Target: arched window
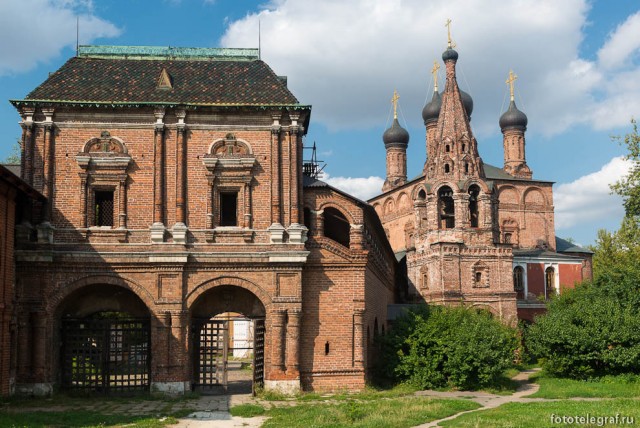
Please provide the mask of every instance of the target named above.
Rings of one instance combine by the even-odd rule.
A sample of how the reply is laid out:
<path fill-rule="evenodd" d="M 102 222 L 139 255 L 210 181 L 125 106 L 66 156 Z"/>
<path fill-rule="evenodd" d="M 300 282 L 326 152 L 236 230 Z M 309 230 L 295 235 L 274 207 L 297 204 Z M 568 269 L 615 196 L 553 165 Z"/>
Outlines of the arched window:
<path fill-rule="evenodd" d="M 426 192 L 422 188 L 418 193 L 417 198 L 422 201 L 426 199 Z"/>
<path fill-rule="evenodd" d="M 349 222 L 341 212 L 335 208 L 329 207 L 324 210 L 324 235 L 329 238 L 341 244 L 346 247 L 349 247 L 350 241 L 350 226 Z"/>
<path fill-rule="evenodd" d="M 555 282 L 555 269 L 551 266 L 550 266 L 546 268 L 545 273 L 546 296 L 550 296 L 556 293 Z"/>
<path fill-rule="evenodd" d="M 466 148 L 466 147 L 465 143 L 462 143 L 461 149 L 463 153 L 465 152 Z"/>
<path fill-rule="evenodd" d="M 444 172 L 446 173 L 450 173 L 450 166 L 449 164 L 445 164 L 444 167 Z"/>
<path fill-rule="evenodd" d="M 450 146 L 448 145 L 445 146 L 445 151 L 448 152 L 450 152 Z"/>
<path fill-rule="evenodd" d="M 441 229 L 450 228 L 455 228 L 455 211 L 453 197 L 453 192 L 451 188 L 446 185 L 439 190 L 438 195 L 438 201 L 439 223 Z"/>
<path fill-rule="evenodd" d="M 469 189 L 469 209 L 470 227 L 478 227 L 479 223 L 478 197 L 480 192 L 480 188 L 476 185 L 472 185 Z"/>
<path fill-rule="evenodd" d="M 524 292 L 524 269 L 520 266 L 516 266 L 513 271 L 514 290 L 517 294 L 517 299 L 525 299 Z"/>

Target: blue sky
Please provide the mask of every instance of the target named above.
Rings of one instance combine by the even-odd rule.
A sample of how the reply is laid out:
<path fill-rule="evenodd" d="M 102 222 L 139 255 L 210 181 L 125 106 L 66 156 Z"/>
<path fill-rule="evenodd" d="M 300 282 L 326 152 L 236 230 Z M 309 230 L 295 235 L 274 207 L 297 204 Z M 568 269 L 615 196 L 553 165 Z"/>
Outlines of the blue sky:
<path fill-rule="evenodd" d="M 364 199 L 378 193 L 385 175 L 385 155 L 381 135 L 390 124 L 390 99 L 395 88 L 400 94 L 400 123 L 409 130 L 408 169 L 410 178 L 420 173 L 425 157 L 425 130 L 419 113 L 434 89 L 429 70 L 446 46 L 445 19 L 452 18 L 452 35 L 460 55 L 458 66 L 459 85 L 475 99 L 471 125 L 485 163 L 502 166 L 502 139 L 497 121 L 507 105 L 506 77 L 511 67 L 519 77 L 516 83 L 516 103 L 530 117 L 526 138 L 528 163 L 537 178 L 555 182 L 556 233 L 587 245 L 594 241 L 598 228 L 617 229 L 623 212 L 620 199 L 609 194 L 608 185 L 623 175 L 629 166 L 618 158 L 625 152 L 609 138 L 629 132 L 631 116 L 640 117 L 640 5 L 635 1 L 546 0 L 509 2 L 501 0 L 466 1 L 458 0 L 365 0 L 313 2 L 302 0 L 247 1 L 243 0 L 4 0 L 0 6 L 0 99 L 22 98 L 75 53 L 76 17 L 80 17 L 80 44 L 94 44 L 217 47 L 257 47 L 259 20 L 262 28 L 262 57 L 280 75 L 288 75 L 290 88 L 302 103 L 314 106 L 306 144 L 316 141 L 331 183 Z M 0 102 L 0 123 L 4 132 L 0 158 L 7 156 L 12 143 L 20 136 L 19 116 L 7 101 Z"/>

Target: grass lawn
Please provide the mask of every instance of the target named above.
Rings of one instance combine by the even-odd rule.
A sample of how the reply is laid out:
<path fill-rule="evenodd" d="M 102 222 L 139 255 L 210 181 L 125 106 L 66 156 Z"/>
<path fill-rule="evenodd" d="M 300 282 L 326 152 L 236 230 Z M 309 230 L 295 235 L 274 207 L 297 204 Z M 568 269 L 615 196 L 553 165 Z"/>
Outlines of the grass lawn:
<path fill-rule="evenodd" d="M 467 427 L 472 428 L 481 427 L 504 428 L 533 428 L 567 426 L 571 425 L 582 426 L 602 426 L 596 419 L 593 423 L 563 423 L 557 420 L 553 424 L 552 415 L 571 417 L 584 417 L 588 415 L 596 417 L 613 417 L 617 415 L 635 418 L 632 424 L 607 424 L 603 426 L 635 426 L 640 422 L 640 402 L 632 399 L 613 399 L 600 401 L 572 401 L 566 400 L 554 402 L 522 403 L 509 403 L 494 409 L 462 415 L 453 420 L 440 423 L 442 427 Z"/>
<path fill-rule="evenodd" d="M 560 398 L 583 397 L 620 398 L 625 398 L 640 397 L 640 376 L 631 376 L 627 375 L 615 376 L 609 376 L 587 381 L 552 377 L 542 372 L 531 377 L 532 380 L 540 385 L 539 391 L 529 397 L 538 398 Z"/>
<path fill-rule="evenodd" d="M 27 427 L 31 428 L 46 427 L 48 428 L 57 427 L 120 427 L 124 426 L 131 427 L 141 427 L 148 428 L 163 427 L 177 423 L 176 417 L 154 417 L 147 415 L 107 415 L 89 411 L 42 412 L 38 411 L 34 412 L 8 412 L 2 411 L 0 414 L 0 427 Z"/>
<path fill-rule="evenodd" d="M 397 428 L 410 427 L 448 416 L 461 411 L 474 409 L 480 407 L 476 403 L 464 400 L 448 400 L 425 398 L 411 398 L 407 397 L 364 401 L 349 399 L 337 403 L 327 404 L 323 403 L 317 404 L 304 403 L 293 407 L 275 407 L 264 412 L 264 415 L 269 417 L 262 427 L 266 428 L 325 428 L 333 427 L 384 428 Z M 231 409 L 232 414 L 254 416 L 260 413 L 258 409 L 252 408 L 235 408 Z"/>

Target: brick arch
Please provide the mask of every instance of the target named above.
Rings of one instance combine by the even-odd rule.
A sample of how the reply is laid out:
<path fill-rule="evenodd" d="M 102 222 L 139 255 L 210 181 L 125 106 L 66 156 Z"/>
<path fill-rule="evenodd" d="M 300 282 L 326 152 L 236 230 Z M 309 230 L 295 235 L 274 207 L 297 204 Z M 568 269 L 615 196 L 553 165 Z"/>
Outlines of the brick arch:
<path fill-rule="evenodd" d="M 447 180 L 442 180 L 434 183 L 432 187 L 433 191 L 432 193 L 437 196 L 439 191 L 442 187 L 446 186 L 450 187 L 453 191 L 454 193 L 458 193 L 462 190 L 461 189 L 458 185 L 458 184 L 453 181 Z"/>
<path fill-rule="evenodd" d="M 108 137 L 93 137 L 88 140 L 84 143 L 83 148 L 81 153 L 89 153 L 91 147 L 97 142 L 104 140 L 108 140 L 115 144 L 115 145 L 119 147 L 121 154 L 128 154 L 128 149 L 126 145 L 123 140 L 119 137 L 109 135 Z"/>
<path fill-rule="evenodd" d="M 520 205 L 520 196 L 519 192 L 517 188 L 513 186 L 505 186 L 500 188 L 498 196 L 498 199 L 501 204 L 509 204 Z"/>
<path fill-rule="evenodd" d="M 384 207 L 383 211 L 385 215 L 392 213 L 394 210 L 395 212 L 395 203 L 392 197 L 390 197 L 386 199 L 384 203 Z"/>
<path fill-rule="evenodd" d="M 408 196 L 407 197 L 407 193 L 403 191 L 398 197 L 396 206 L 400 209 L 407 209 L 411 208 L 411 203 Z"/>
<path fill-rule="evenodd" d="M 415 201 L 418 197 L 420 190 L 424 190 L 425 196 L 425 200 L 427 195 L 430 193 L 428 191 L 422 183 L 420 183 L 412 187 L 410 192 L 411 194 L 411 200 Z"/>
<path fill-rule="evenodd" d="M 482 309 L 486 309 L 495 317 L 501 318 L 500 317 L 500 310 L 496 309 L 494 305 L 487 303 L 482 302 L 482 303 L 477 302 L 470 304 L 470 307 L 475 308 Z"/>
<path fill-rule="evenodd" d="M 230 285 L 242 288 L 252 293 L 260 300 L 266 312 L 271 305 L 272 300 L 269 294 L 261 287 L 252 282 L 242 278 L 236 277 L 225 276 L 205 281 L 194 288 L 186 297 L 186 304 L 189 311 L 191 311 L 194 304 L 202 294 L 219 286 Z"/>
<path fill-rule="evenodd" d="M 374 206 L 373 207 L 378 215 L 378 216 L 382 216 L 383 215 L 383 211 L 380 203 L 376 203 L 372 205 Z"/>
<path fill-rule="evenodd" d="M 477 185 L 482 191 L 482 193 L 486 194 L 490 194 L 491 192 L 485 181 L 473 178 L 468 180 L 467 180 L 463 185 L 461 190 L 464 192 L 468 192 L 469 188 L 473 185 Z"/>
<path fill-rule="evenodd" d="M 523 197 L 523 201 L 524 205 L 546 206 L 547 204 L 546 198 L 543 191 L 538 187 L 528 187 L 524 193 Z"/>
<path fill-rule="evenodd" d="M 139 284 L 129 279 L 114 275 L 89 275 L 62 285 L 55 290 L 52 297 L 47 301 L 46 308 L 47 313 L 52 313 L 59 310 L 61 303 L 70 295 L 74 292 L 82 288 L 93 285 L 111 285 L 124 288 L 134 293 L 146 306 L 150 314 L 153 314 L 153 309 L 155 305 L 155 301 L 152 295 L 143 287 Z"/>
<path fill-rule="evenodd" d="M 207 152 L 209 154 L 214 154 L 216 149 L 221 145 L 224 145 L 228 141 L 233 141 L 239 145 L 240 147 L 244 147 L 247 152 L 247 154 L 251 155 L 253 154 L 253 150 L 250 144 L 246 140 L 242 139 L 235 139 L 231 140 L 224 138 L 220 138 L 213 141 L 210 145 Z"/>
<path fill-rule="evenodd" d="M 317 209 L 318 211 L 323 210 L 327 208 L 333 208 L 337 210 L 344 215 L 347 220 L 348 220 L 350 224 L 359 224 L 355 220 L 355 216 L 348 210 L 337 204 L 333 200 L 328 200 L 323 202 L 319 205 Z"/>

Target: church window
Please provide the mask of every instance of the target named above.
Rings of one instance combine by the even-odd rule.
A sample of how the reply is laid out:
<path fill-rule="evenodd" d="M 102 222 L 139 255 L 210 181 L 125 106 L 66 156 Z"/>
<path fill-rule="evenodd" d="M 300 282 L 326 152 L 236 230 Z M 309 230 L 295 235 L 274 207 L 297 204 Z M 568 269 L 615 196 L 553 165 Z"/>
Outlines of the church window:
<path fill-rule="evenodd" d="M 524 269 L 520 266 L 516 266 L 513 272 L 514 290 L 517 294 L 517 299 L 524 299 Z"/>
<path fill-rule="evenodd" d="M 426 198 L 426 193 L 422 188 L 418 193 L 418 200 L 425 200 Z"/>
<path fill-rule="evenodd" d="M 328 341 L 325 344 L 325 355 L 328 355 L 330 351 L 330 345 Z"/>
<path fill-rule="evenodd" d="M 464 143 L 463 142 L 461 148 L 463 153 L 465 152 L 466 148 L 466 144 Z"/>
<path fill-rule="evenodd" d="M 475 273 L 475 285 L 477 286 L 481 286 L 482 282 L 482 272 L 478 271 L 476 272 Z"/>
<path fill-rule="evenodd" d="M 450 145 L 446 145 L 445 147 L 445 151 L 448 152 L 450 152 Z"/>
<path fill-rule="evenodd" d="M 468 174 L 469 172 L 469 164 L 465 162 L 465 174 Z"/>
<path fill-rule="evenodd" d="M 428 289 L 429 286 L 428 275 L 429 274 L 425 273 L 422 276 L 422 288 L 427 289 Z"/>
<path fill-rule="evenodd" d="M 350 226 L 349 222 L 343 214 L 337 209 L 331 207 L 324 209 L 324 235 L 328 238 L 333 240 L 341 244 L 346 247 L 349 247 L 350 241 Z"/>
<path fill-rule="evenodd" d="M 469 209 L 470 227 L 478 227 L 479 225 L 478 197 L 480 190 L 477 185 L 472 185 L 469 189 Z"/>
<path fill-rule="evenodd" d="M 220 226 L 238 226 L 237 217 L 237 210 L 238 192 L 220 192 Z"/>
<path fill-rule="evenodd" d="M 453 197 L 453 192 L 450 187 L 446 186 L 440 189 L 438 194 L 439 198 L 439 205 L 438 209 L 439 213 L 440 227 L 442 229 L 455 228 L 455 211 Z"/>
<path fill-rule="evenodd" d="M 545 269 L 545 274 L 546 296 L 550 296 L 556 293 L 555 282 L 555 269 L 551 266 L 550 266 Z"/>
<path fill-rule="evenodd" d="M 449 172 L 450 174 L 450 166 L 449 164 L 445 164 L 444 167 L 444 172 L 448 174 Z"/>
<path fill-rule="evenodd" d="M 108 191 L 101 190 L 94 193 L 94 226 L 107 226 L 112 227 L 114 224 L 114 190 Z"/>

